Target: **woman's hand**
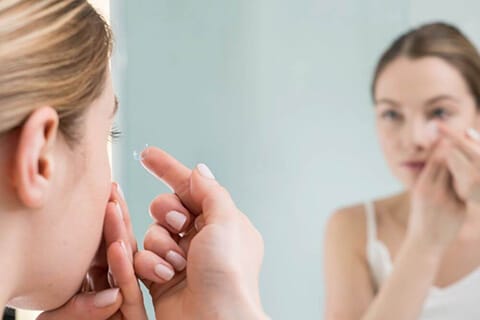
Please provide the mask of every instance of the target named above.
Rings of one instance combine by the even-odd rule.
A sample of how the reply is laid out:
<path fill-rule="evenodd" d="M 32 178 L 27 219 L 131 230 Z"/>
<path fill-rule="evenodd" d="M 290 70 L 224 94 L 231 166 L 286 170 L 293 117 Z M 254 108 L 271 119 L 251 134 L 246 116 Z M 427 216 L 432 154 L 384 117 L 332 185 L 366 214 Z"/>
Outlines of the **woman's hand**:
<path fill-rule="evenodd" d="M 84 284 L 78 294 L 72 298 L 63 306 L 55 310 L 42 313 L 36 320 L 62 320 L 67 319 L 84 320 L 138 320 L 147 319 L 142 296 L 133 267 L 133 257 L 137 250 L 137 245 L 132 229 L 128 209 L 118 186 L 115 182 L 112 186 L 111 196 L 106 208 L 103 240 L 87 274 Z"/>
<path fill-rule="evenodd" d="M 158 148 L 149 148 L 143 154 L 143 165 L 153 174 L 169 185 L 176 193 L 167 195 L 161 195 L 152 202 L 150 209 L 152 216 L 156 221 L 150 228 L 145 238 L 144 246 L 146 250 L 138 252 L 135 258 L 135 267 L 137 272 L 144 281 L 151 293 L 157 319 L 265 319 L 259 296 L 258 280 L 263 256 L 263 242 L 261 236 L 248 219 L 235 205 L 229 194 L 215 179 L 207 167 L 202 164 L 192 171 Z M 171 281 L 166 282 L 174 271 L 178 273 Z M 169 269 L 170 273 L 166 272 L 165 268 Z"/>
<path fill-rule="evenodd" d="M 463 134 L 456 132 L 444 125 L 439 125 L 440 132 L 451 145 L 450 151 L 447 155 L 446 160 L 447 165 L 454 179 L 454 187 L 457 194 L 464 202 L 480 205 L 480 134 L 474 129 L 469 129 Z"/>
<path fill-rule="evenodd" d="M 407 234 L 407 239 L 414 239 L 413 243 L 417 245 L 424 245 L 424 248 L 440 254 L 456 236 L 466 216 L 466 202 L 457 188 L 458 172 L 452 169 L 450 165 L 451 161 L 457 156 L 458 149 L 451 143 L 451 139 L 442 136 L 435 143 L 432 153 L 413 190 L 410 216 Z"/>

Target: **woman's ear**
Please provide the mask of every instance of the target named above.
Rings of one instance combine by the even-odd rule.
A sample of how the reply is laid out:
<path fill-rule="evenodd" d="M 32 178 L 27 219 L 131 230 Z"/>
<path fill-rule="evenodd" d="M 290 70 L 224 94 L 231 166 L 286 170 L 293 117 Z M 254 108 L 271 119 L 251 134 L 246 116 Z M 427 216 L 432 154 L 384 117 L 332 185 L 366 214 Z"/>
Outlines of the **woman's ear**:
<path fill-rule="evenodd" d="M 13 170 L 13 182 L 19 199 L 26 206 L 32 208 L 39 208 L 44 204 L 52 178 L 52 174 L 54 169 L 54 147 L 58 132 L 59 118 L 57 113 L 52 107 L 43 107 L 36 110 L 29 116 L 20 129 L 18 140 L 18 145 L 14 161 Z"/>

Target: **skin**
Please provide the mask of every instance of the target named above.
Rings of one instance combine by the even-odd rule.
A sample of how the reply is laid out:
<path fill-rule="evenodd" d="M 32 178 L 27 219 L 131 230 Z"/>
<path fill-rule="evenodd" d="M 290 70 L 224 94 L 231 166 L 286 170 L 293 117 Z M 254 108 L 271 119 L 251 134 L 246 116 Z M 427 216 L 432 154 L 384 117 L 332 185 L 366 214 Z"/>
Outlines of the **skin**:
<path fill-rule="evenodd" d="M 144 152 L 143 163 L 146 169 L 169 185 L 175 193 L 158 196 L 151 204 L 150 211 L 155 221 L 149 229 L 144 242 L 145 250 L 138 253 L 135 257 L 135 265 L 137 272 L 144 281 L 151 294 L 155 308 L 157 319 L 268 319 L 262 309 L 259 293 L 258 282 L 263 255 L 263 241 L 261 236 L 248 219 L 236 206 L 226 189 L 221 186 L 210 171 L 206 176 L 198 166 L 192 171 L 160 149 L 150 148 Z M 161 256 L 167 260 L 166 253 L 172 250 L 179 253 L 188 259 L 186 269 L 179 273 L 168 283 L 162 283 L 152 270 L 156 264 L 162 263 Z M 188 219 L 179 231 L 166 223 L 166 215 L 173 210 L 183 213 Z M 182 238 L 177 236 L 181 232 L 186 232 L 186 236 Z"/>
<path fill-rule="evenodd" d="M 143 157 L 145 167 L 172 187 L 176 193 L 157 197 L 152 204 L 152 216 L 156 219 L 145 238 L 145 250 L 138 253 L 128 208 L 119 186 L 111 181 L 107 147 L 113 116 L 117 109 L 109 73 L 102 94 L 86 111 L 83 123 L 81 141 L 71 149 L 58 129 L 59 118 L 55 110 L 47 106 L 35 110 L 22 127 L 0 138 L 0 176 L 8 178 L 0 180 L 0 248 L 5 258 L 0 266 L 0 306 L 7 304 L 15 307 L 49 310 L 40 316 L 39 320 L 68 319 L 133 319 L 138 320 L 147 319 L 137 276 L 150 288 L 157 319 L 266 319 L 261 306 L 258 287 L 258 277 L 263 256 L 263 242 L 258 232 L 243 213 L 239 211 L 227 191 L 214 179 L 197 168 L 192 171 L 160 149 L 153 148 Z M 183 212 L 188 218 L 183 230 L 172 230 L 165 220 L 166 213 L 175 209 Z M 188 259 L 186 269 L 176 271 L 166 256 L 167 250 L 174 250 Z M 178 274 L 172 279 L 157 277 L 153 269 L 159 264 Z M 109 303 L 99 306 L 97 298 L 106 294 L 110 295 Z M 190 231 L 183 239 L 179 233 Z M 237 245 L 248 243 L 246 247 Z"/>
<path fill-rule="evenodd" d="M 16 268 L 9 268 L 4 264 L 0 265 L 2 281 L 6 285 L 2 287 L 2 302 L 8 301 L 15 306 L 27 308 L 50 309 L 58 307 L 77 291 L 100 243 L 105 208 L 111 193 L 111 180 L 107 149 L 108 134 L 112 123 L 112 112 L 114 104 L 111 83 L 108 79 L 105 91 L 101 97 L 94 102 L 87 112 L 82 142 L 72 150 L 58 130 L 58 116 L 54 110 L 47 106 L 35 110 L 22 128 L 4 137 L 1 146 L 1 175 L 9 178 L 2 181 L 0 201 L 2 244 L 2 252 L 8 252 L 9 261 Z M 58 197 L 58 190 L 64 190 L 64 196 Z M 46 291 L 50 292 L 49 296 L 41 293 Z"/>
<path fill-rule="evenodd" d="M 1 184 L 0 209 L 2 248 L 6 258 L 0 266 L 2 286 L 0 290 L 0 304 L 28 309 L 55 310 L 41 315 L 42 320 L 63 318 L 90 319 L 147 319 L 131 262 L 136 248 L 128 217 L 119 220 L 114 203 L 123 202 L 111 181 L 107 144 L 116 107 L 110 75 L 108 73 L 103 94 L 88 107 L 80 131 L 82 138 L 72 149 L 58 129 L 59 120 L 56 111 L 47 105 L 33 111 L 22 127 L 2 136 L 0 146 L 1 150 L 0 169 L 3 178 Z M 106 281 L 109 269 L 116 279 L 121 291 L 108 307 L 98 308 L 94 306 L 95 294 L 111 287 Z M 91 279 L 89 286 L 82 286 L 87 271 Z M 82 294 L 81 286 L 91 292 Z M 57 196 L 61 189 L 62 197 Z"/>
<path fill-rule="evenodd" d="M 381 147 L 388 165 L 394 175 L 404 186 L 404 192 L 375 201 L 378 238 L 388 247 L 395 269 L 378 291 L 372 282 L 365 252 L 366 245 L 365 212 L 363 204 L 339 210 L 329 219 L 326 235 L 325 262 L 325 274 L 327 294 L 326 319 L 416 319 L 419 315 L 428 292 L 432 286 L 447 287 L 467 276 L 480 266 L 480 254 L 477 249 L 480 244 L 480 218 L 478 214 L 478 192 L 480 149 L 479 143 L 466 134 L 467 128 L 479 129 L 480 119 L 475 100 L 461 74 L 455 68 L 439 58 L 427 57 L 413 60 L 401 56 L 390 63 L 381 74 L 376 85 L 375 96 L 376 127 Z M 425 163 L 413 169 L 405 166 L 405 162 L 414 160 Z M 438 134 L 431 132 L 432 125 L 438 128 Z"/>

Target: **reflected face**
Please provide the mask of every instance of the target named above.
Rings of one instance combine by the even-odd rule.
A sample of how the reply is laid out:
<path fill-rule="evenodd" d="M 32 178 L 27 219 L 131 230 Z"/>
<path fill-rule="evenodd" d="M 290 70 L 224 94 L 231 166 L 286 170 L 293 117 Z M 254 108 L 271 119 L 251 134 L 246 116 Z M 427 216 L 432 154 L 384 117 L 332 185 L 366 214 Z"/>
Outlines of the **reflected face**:
<path fill-rule="evenodd" d="M 376 126 L 381 146 L 388 164 L 393 173 L 404 185 L 407 189 L 412 186 L 424 167 L 432 150 L 432 126 L 436 122 L 442 122 L 458 132 L 471 128 L 479 129 L 479 115 L 475 101 L 466 81 L 458 70 L 440 58 L 430 57 L 415 59 L 401 57 L 389 63 L 380 75 L 377 81 L 375 91 Z"/>

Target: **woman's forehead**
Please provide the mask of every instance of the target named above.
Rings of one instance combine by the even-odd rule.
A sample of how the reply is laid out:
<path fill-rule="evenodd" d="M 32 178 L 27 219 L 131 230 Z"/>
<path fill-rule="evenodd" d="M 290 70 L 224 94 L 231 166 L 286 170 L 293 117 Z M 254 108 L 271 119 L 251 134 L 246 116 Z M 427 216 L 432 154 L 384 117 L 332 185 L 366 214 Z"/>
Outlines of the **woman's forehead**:
<path fill-rule="evenodd" d="M 460 72 L 456 68 L 439 58 L 431 57 L 419 59 L 398 59 L 387 66 L 380 76 L 377 83 L 375 100 L 378 101 L 383 99 L 398 100 L 413 98 L 426 102 L 439 97 L 450 97 L 454 99 L 459 99 L 463 96 L 470 94 L 467 83 Z"/>

